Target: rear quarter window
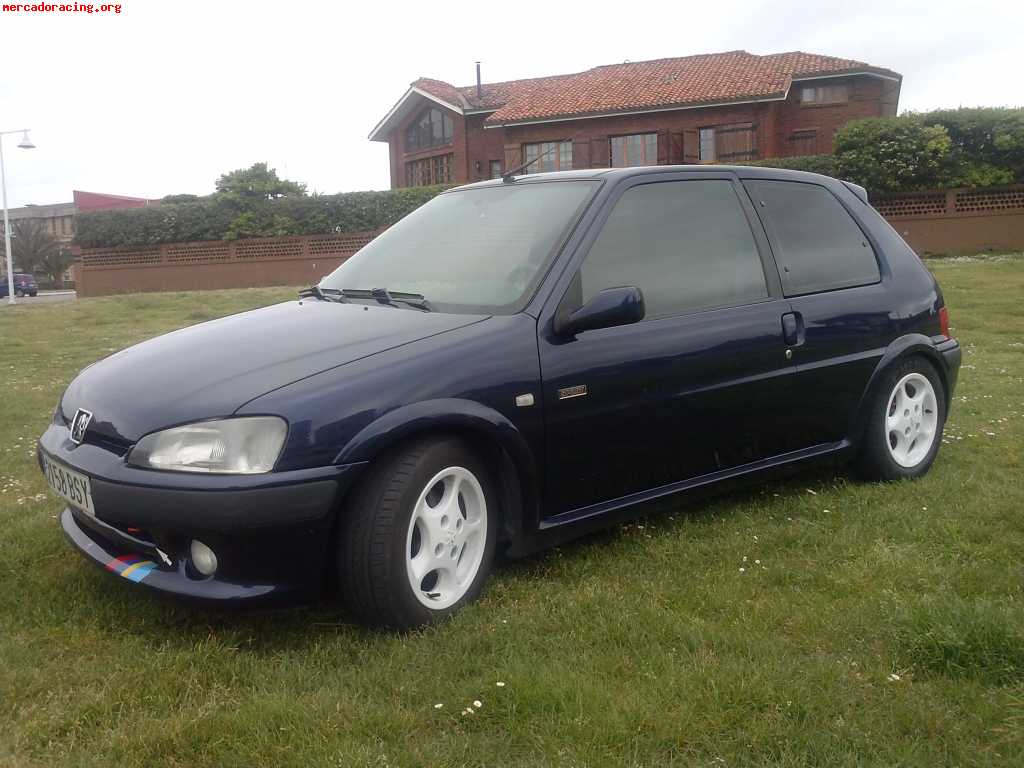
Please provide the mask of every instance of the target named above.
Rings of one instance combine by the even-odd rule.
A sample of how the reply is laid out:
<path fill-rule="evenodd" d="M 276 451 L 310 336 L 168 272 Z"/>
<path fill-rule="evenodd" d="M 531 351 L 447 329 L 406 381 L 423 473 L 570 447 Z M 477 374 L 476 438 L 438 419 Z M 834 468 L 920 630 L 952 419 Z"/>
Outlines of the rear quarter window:
<path fill-rule="evenodd" d="M 785 294 L 791 296 L 877 283 L 880 275 L 876 254 L 863 231 L 833 194 L 824 187 L 812 183 L 766 180 L 745 180 L 744 184 L 771 236 Z"/>

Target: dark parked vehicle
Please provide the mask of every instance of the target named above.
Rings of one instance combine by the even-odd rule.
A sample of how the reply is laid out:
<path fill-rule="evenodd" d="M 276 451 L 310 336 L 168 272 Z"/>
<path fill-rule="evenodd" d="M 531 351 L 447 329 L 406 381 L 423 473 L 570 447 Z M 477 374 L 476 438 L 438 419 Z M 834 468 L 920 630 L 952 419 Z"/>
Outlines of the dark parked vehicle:
<path fill-rule="evenodd" d="M 37 296 L 38 288 L 35 278 L 32 274 L 24 273 L 13 273 L 14 292 L 16 297 L 20 297 L 29 296 L 33 297 Z M 7 274 L 3 274 L 0 278 L 0 297 L 5 297 L 9 296 L 9 291 L 8 278 Z"/>
<path fill-rule="evenodd" d="M 334 583 L 351 612 L 364 622 L 406 629 L 442 617 L 478 596 L 497 556 L 519 556 L 637 512 L 641 503 L 826 458 L 852 461 L 863 476 L 883 480 L 919 477 L 935 459 L 961 360 L 940 289 L 922 262 L 870 205 L 862 188 L 818 175 L 757 168 L 712 166 L 611 169 L 533 175 L 471 185 L 446 192 L 396 224 L 296 301 L 230 316 L 167 334 L 112 355 L 80 372 L 65 392 L 39 445 L 39 461 L 54 489 L 69 502 L 60 519 L 68 538 L 92 561 L 132 581 L 175 595 L 231 601 L 287 596 Z"/>

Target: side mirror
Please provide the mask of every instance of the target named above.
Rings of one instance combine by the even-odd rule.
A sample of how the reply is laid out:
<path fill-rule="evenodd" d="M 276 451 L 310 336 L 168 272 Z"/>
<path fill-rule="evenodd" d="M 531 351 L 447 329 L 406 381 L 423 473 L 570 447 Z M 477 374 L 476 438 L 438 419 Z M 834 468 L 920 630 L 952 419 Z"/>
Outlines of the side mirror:
<path fill-rule="evenodd" d="M 594 296 L 582 307 L 566 315 L 556 317 L 554 325 L 555 332 L 560 335 L 574 335 L 583 331 L 620 326 L 634 323 L 643 319 L 645 315 L 645 307 L 643 295 L 640 289 L 634 286 L 604 289 Z"/>

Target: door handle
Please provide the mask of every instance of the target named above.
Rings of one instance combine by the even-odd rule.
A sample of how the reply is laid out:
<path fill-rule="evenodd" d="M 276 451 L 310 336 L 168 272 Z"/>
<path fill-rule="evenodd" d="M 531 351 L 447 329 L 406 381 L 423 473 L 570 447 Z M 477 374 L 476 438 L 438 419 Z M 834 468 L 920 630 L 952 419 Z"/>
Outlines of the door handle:
<path fill-rule="evenodd" d="M 802 345 L 805 340 L 805 335 L 803 319 L 801 313 L 797 312 L 789 312 L 782 315 L 782 326 L 785 344 L 790 347 L 794 347 Z"/>

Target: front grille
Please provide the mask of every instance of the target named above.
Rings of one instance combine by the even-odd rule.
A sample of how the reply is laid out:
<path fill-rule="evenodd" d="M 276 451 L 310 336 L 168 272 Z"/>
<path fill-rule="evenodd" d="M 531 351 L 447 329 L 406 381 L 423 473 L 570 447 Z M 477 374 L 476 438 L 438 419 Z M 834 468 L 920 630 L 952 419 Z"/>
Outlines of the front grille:
<path fill-rule="evenodd" d="M 132 445 L 130 442 L 100 434 L 87 430 L 83 443 L 94 445 L 115 454 L 119 457 L 123 458 L 128 452 Z"/>

